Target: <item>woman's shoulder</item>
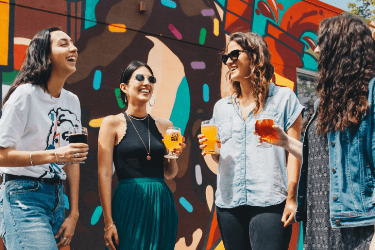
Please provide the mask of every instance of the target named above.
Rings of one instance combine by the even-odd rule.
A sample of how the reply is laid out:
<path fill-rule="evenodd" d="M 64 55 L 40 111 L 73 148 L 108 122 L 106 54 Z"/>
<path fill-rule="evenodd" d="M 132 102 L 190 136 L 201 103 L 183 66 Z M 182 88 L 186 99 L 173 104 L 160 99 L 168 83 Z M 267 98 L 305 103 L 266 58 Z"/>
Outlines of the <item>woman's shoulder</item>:
<path fill-rule="evenodd" d="M 63 96 L 64 94 L 66 98 L 70 101 L 70 100 L 74 101 L 79 102 L 79 100 L 78 96 L 70 91 L 63 88 L 61 93 Z"/>
<path fill-rule="evenodd" d="M 162 118 L 151 116 L 155 121 L 155 122 L 158 126 L 159 127 L 165 128 L 165 130 L 169 127 L 173 126 L 173 124 L 170 120 L 163 118 Z"/>
<path fill-rule="evenodd" d="M 125 122 L 126 124 L 126 121 L 123 113 L 120 113 L 116 115 L 111 115 L 104 117 L 101 123 L 101 124 L 100 128 L 106 129 L 104 128 L 109 128 L 115 131 L 116 127 Z"/>
<path fill-rule="evenodd" d="M 9 105 L 12 104 L 16 106 L 22 106 L 27 105 L 26 103 L 34 96 L 36 96 L 32 93 L 34 93 L 35 89 L 33 85 L 29 83 L 26 83 L 19 85 L 10 96 L 6 103 L 7 104 Z"/>

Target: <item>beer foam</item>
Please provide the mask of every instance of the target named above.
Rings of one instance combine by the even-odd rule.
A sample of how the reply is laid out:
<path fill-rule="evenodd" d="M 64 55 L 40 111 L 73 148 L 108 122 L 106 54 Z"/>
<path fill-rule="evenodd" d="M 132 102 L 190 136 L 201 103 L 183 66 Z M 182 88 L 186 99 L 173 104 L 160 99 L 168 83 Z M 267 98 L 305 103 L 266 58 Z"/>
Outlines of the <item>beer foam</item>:
<path fill-rule="evenodd" d="M 172 129 L 167 129 L 167 131 L 165 132 L 171 133 L 172 132 L 176 133 L 180 133 L 180 130 Z"/>

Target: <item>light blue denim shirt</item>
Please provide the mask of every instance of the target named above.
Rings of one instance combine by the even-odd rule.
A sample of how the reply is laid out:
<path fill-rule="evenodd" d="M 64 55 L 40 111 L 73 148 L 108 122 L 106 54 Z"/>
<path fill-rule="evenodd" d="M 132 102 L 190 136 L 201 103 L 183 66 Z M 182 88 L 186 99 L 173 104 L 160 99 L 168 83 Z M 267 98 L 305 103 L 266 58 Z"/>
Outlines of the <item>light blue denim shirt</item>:
<path fill-rule="evenodd" d="M 225 208 L 231 208 L 243 205 L 260 206 L 264 207 L 278 204 L 284 201 L 287 197 L 287 183 L 286 150 L 280 147 L 274 146 L 270 148 L 260 148 L 255 146 L 258 144 L 258 136 L 254 134 L 256 119 L 251 111 L 245 122 L 244 120 L 237 99 L 232 100 L 228 97 L 218 101 L 214 108 L 213 117 L 219 125 L 219 137 L 222 142 L 220 154 L 217 178 L 217 186 L 215 203 L 218 207 Z M 279 87 L 270 82 L 269 89 L 269 94 L 264 106 L 262 113 L 272 114 L 274 117 L 274 123 L 278 125 L 286 131 L 291 127 L 304 108 L 300 103 L 292 90 L 286 87 Z"/>

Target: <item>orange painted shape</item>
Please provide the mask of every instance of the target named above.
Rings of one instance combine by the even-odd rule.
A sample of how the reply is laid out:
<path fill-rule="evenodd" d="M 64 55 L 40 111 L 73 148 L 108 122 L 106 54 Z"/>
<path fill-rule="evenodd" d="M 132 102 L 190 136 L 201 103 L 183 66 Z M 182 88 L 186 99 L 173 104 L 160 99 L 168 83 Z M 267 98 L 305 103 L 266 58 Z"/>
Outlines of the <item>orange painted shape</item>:
<path fill-rule="evenodd" d="M 209 236 L 207 241 L 206 250 L 210 250 L 212 247 L 220 238 L 221 237 L 217 221 L 217 218 L 216 209 L 214 205 L 213 211 L 214 209 L 213 213 L 214 213 L 212 218 L 211 225 L 209 231 Z"/>
<path fill-rule="evenodd" d="M 245 19 L 250 21 L 252 16 L 253 8 L 248 4 L 247 4 L 240 0 L 231 0 L 227 2 L 227 9 L 237 15 L 240 16 Z"/>
<path fill-rule="evenodd" d="M 297 223 L 293 224 L 292 234 L 289 246 L 289 250 L 298 250 L 297 247 L 298 246 L 299 234 L 300 223 Z"/>
<path fill-rule="evenodd" d="M 290 89 L 294 90 L 295 84 L 294 82 L 276 73 L 275 74 L 275 84 L 279 86 L 289 87 Z"/>
<path fill-rule="evenodd" d="M 124 24 L 110 24 L 108 27 L 109 31 L 115 33 L 122 33 L 126 32 L 126 25 Z"/>
<path fill-rule="evenodd" d="M 292 37 L 288 34 L 284 32 L 275 26 L 271 25 L 269 25 L 268 24 L 266 33 L 267 33 L 273 36 L 294 49 L 299 52 L 302 53 L 304 46 L 303 44 L 297 41 Z"/>
<path fill-rule="evenodd" d="M 237 32 L 246 32 L 250 31 L 250 23 L 234 15 L 229 12 L 226 13 L 225 24 L 225 30 L 230 33 Z"/>
<path fill-rule="evenodd" d="M 9 38 L 9 15 L 10 13 L 9 0 L 2 0 L 0 3 L 0 65 L 7 66 L 8 66 L 8 62 Z"/>
<path fill-rule="evenodd" d="M 26 51 L 28 47 L 27 45 L 19 44 L 14 44 L 14 53 L 13 57 L 14 63 L 14 69 L 19 70 L 21 69 L 22 64 L 26 58 Z"/>
<path fill-rule="evenodd" d="M 104 118 L 103 116 L 103 118 L 93 119 L 89 122 L 89 126 L 95 128 L 96 128 L 100 127 L 102 122 Z"/>

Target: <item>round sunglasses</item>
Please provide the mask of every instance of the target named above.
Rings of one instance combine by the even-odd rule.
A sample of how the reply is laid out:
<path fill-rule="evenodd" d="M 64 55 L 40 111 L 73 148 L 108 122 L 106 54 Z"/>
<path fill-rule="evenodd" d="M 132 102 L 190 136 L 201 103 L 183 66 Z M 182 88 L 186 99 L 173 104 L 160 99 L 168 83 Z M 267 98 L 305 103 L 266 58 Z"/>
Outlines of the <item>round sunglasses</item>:
<path fill-rule="evenodd" d="M 234 50 L 227 54 L 223 54 L 222 56 L 222 60 L 225 65 L 227 65 L 227 62 L 229 58 L 233 61 L 231 62 L 233 62 L 237 61 L 239 56 L 240 52 L 246 52 L 246 50 L 241 50 L 237 49 L 235 50 Z"/>
<path fill-rule="evenodd" d="M 140 82 L 144 81 L 145 77 L 143 74 L 137 74 L 135 77 L 136 80 Z M 148 76 L 148 78 L 147 78 L 149 82 L 153 84 L 156 83 L 156 79 L 155 77 L 151 75 L 152 76 Z"/>

